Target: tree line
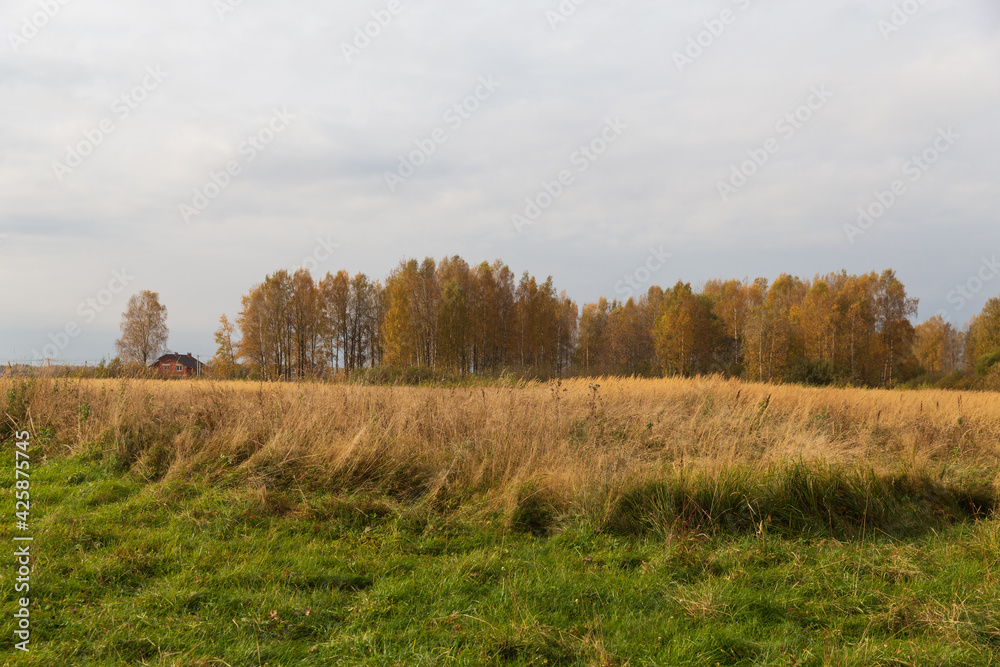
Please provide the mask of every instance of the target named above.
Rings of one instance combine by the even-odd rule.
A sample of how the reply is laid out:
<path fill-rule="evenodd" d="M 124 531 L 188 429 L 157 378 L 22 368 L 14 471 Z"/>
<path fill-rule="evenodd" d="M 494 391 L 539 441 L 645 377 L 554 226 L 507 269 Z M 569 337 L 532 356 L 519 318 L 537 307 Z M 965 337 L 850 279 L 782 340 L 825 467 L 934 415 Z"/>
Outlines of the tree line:
<path fill-rule="evenodd" d="M 238 374 L 242 368 L 263 379 L 289 379 L 382 366 L 405 368 L 415 366 L 452 371 L 459 374 L 497 372 L 510 367 L 535 368 L 562 374 L 573 362 L 577 317 L 576 305 L 563 294 L 556 294 L 551 277 L 542 282 L 525 272 L 519 280 L 503 262 L 484 263 L 472 268 L 458 256 L 436 262 L 431 258 L 401 262 L 383 283 L 360 273 L 352 277 L 344 270 L 315 281 L 307 270 L 276 272 L 242 296 L 242 307 L 233 324 L 224 315 L 215 336 L 218 347 L 215 362 L 224 375 Z"/>
<path fill-rule="evenodd" d="M 719 373 L 752 381 L 891 386 L 924 373 L 942 373 L 975 368 L 983 373 L 1000 360 L 1000 298 L 995 299 L 960 332 L 938 315 L 916 326 L 917 304 L 892 270 L 853 276 L 843 271 L 805 280 L 784 274 L 775 280 L 711 280 L 699 292 L 683 281 L 666 289 L 654 286 L 639 298 L 622 301 L 603 298 L 581 307 L 555 288 L 551 275 L 542 282 L 525 271 L 519 278 L 502 261 L 471 266 L 458 256 L 438 260 L 402 260 L 384 281 L 340 271 L 315 280 L 307 270 L 275 272 L 244 295 L 235 323 L 223 316 L 215 336 L 218 349 L 212 366 L 220 377 L 252 376 L 270 380 L 287 380 L 378 368 L 424 368 L 456 374 L 494 375 L 512 369 L 544 377 L 575 375 L 689 375 Z"/>

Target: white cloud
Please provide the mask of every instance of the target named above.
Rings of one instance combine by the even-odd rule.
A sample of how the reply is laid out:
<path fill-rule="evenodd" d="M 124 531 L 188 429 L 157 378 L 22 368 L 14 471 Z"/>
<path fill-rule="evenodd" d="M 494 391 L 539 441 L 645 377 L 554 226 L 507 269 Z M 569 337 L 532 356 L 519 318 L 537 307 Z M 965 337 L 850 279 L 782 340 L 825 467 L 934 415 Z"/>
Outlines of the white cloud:
<path fill-rule="evenodd" d="M 553 34 L 542 5 L 529 2 L 447 4 L 410 1 L 363 53 L 347 64 L 339 46 L 385 2 L 338 5 L 312 0 L 242 2 L 221 21 L 209 2 L 192 0 L 156 5 L 74 0 L 23 48 L 3 55 L 0 75 L 0 232 L 10 235 L 0 247 L 0 358 L 15 358 L 68 320 L 79 298 L 121 264 L 138 268 L 137 288 L 161 291 L 180 347 L 208 355 L 217 315 L 236 312 L 240 294 L 273 270 L 292 265 L 311 251 L 318 236 L 332 234 L 342 244 L 335 265 L 382 278 L 403 256 L 462 254 L 472 262 L 501 257 L 517 269 L 548 276 L 580 302 L 614 294 L 614 283 L 644 259 L 650 245 L 666 244 L 674 259 L 656 278 L 664 284 L 718 277 L 894 268 L 927 305 L 943 300 L 953 282 L 978 267 L 983 247 L 999 249 L 997 172 L 1000 138 L 994 111 L 1000 107 L 1000 12 L 991 1 L 934 0 L 887 41 L 876 25 L 894 2 L 753 3 L 692 67 L 679 74 L 670 55 L 731 1 L 703 6 L 648 2 L 587 3 Z M 964 139 L 874 230 L 851 247 L 840 229 L 905 160 L 948 124 Z M 509 218 L 609 116 L 629 121 L 630 129 L 535 225 L 518 236 Z M 774 133 L 774 120 L 797 105 L 816 84 L 827 84 L 837 96 L 725 205 L 714 186 L 735 161 Z M 298 118 L 191 226 L 181 225 L 176 208 L 266 122 L 275 106 L 287 106 Z M 443 112 L 489 74 L 505 84 L 393 195 L 382 177 L 412 145 L 442 123 Z M 63 184 L 53 177 L 51 163 L 107 114 L 111 103 L 157 64 L 171 75 Z M 67 356 L 94 359 L 111 352 L 117 313 L 81 337 Z M 37 3 L 17 0 L 0 12 L 2 33 L 16 29 Z M 991 294 L 981 294 L 955 321 L 968 319 Z"/>

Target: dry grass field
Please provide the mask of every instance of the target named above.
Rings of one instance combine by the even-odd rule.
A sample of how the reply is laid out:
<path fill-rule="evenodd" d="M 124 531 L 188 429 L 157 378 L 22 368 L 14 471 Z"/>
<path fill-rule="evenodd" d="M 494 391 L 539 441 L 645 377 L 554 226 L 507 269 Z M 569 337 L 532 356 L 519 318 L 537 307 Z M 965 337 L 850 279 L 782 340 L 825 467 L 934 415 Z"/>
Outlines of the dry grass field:
<path fill-rule="evenodd" d="M 665 477 L 718 479 L 735 470 L 752 478 L 803 463 L 811 469 L 863 470 L 946 481 L 974 473 L 977 481 L 997 488 L 1000 475 L 1000 395 L 993 393 L 828 389 L 746 384 L 719 378 L 698 379 L 606 379 L 478 387 L 432 388 L 362 386 L 342 384 L 56 380 L 0 385 L 28 425 L 47 435 L 41 442 L 49 458 L 96 449 L 119 460 L 146 479 L 180 479 L 196 473 L 214 478 L 234 474 L 263 490 L 296 480 L 331 489 L 381 491 L 398 498 L 438 499 L 443 503 L 483 498 L 515 508 L 525 494 L 548 504 L 554 512 L 606 513 L 626 491 Z"/>

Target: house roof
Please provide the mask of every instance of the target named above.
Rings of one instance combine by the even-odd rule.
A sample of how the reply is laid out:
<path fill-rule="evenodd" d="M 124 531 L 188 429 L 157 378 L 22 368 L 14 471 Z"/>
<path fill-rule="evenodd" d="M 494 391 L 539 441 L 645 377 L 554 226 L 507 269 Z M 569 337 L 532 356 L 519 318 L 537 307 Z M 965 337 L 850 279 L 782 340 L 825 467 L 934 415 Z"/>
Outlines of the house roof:
<path fill-rule="evenodd" d="M 196 371 L 199 370 L 199 366 L 204 367 L 203 363 L 199 362 L 196 358 L 189 354 L 183 355 L 175 353 L 171 354 L 166 354 L 160 357 L 157 361 L 152 364 L 154 366 L 166 363 L 179 363 L 186 367 Z"/>

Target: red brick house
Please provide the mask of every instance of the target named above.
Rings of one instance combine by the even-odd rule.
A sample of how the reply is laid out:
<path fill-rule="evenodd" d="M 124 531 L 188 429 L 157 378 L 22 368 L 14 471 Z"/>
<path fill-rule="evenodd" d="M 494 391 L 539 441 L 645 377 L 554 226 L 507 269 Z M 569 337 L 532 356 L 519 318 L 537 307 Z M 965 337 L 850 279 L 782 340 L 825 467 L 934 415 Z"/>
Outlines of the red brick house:
<path fill-rule="evenodd" d="M 201 375 L 204 369 L 204 365 L 189 353 L 185 355 L 181 355 L 177 353 L 165 354 L 152 364 L 151 367 L 159 370 L 164 377 L 172 377 L 183 378 Z"/>

